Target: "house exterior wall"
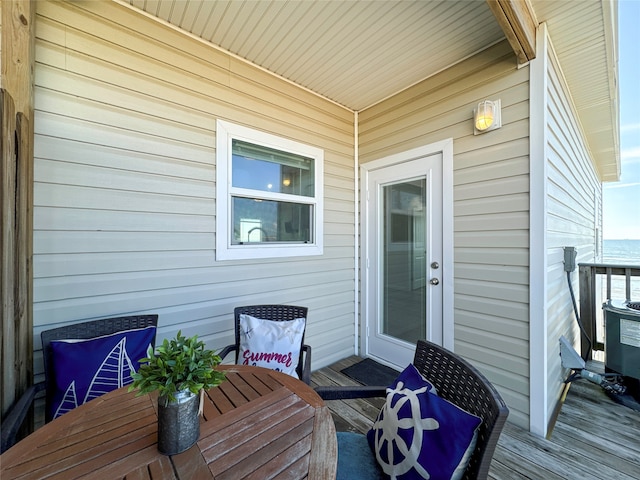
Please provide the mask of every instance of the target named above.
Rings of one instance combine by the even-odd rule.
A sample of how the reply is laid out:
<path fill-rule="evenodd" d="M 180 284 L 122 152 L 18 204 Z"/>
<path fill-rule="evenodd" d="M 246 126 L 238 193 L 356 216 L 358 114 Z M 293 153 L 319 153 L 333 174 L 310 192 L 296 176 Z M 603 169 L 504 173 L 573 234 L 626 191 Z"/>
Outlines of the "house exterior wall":
<path fill-rule="evenodd" d="M 218 349 L 233 342 L 233 307 L 248 304 L 275 303 L 300 304 L 309 308 L 306 342 L 313 345 L 313 369 L 353 354 L 355 302 L 354 114 L 190 37 L 113 2 L 38 2 L 36 32 L 34 247 L 34 329 L 36 373 L 42 372 L 39 331 L 72 322 L 133 313 L 159 313 L 158 340 L 174 335 L 180 328 L 185 335 L 198 334 L 210 348 Z M 320 256 L 217 262 L 215 254 L 216 150 L 216 119 L 222 119 L 324 149 L 324 254 Z"/>
<path fill-rule="evenodd" d="M 563 382 L 569 372 L 562 368 L 559 352 L 559 338 L 563 335 L 574 342 L 579 353 L 579 331 L 570 296 L 566 272 L 564 270 L 564 246 L 577 247 L 576 263 L 596 261 L 600 243 L 602 187 L 592 162 L 585 138 L 575 112 L 569 91 L 562 74 L 562 70 L 553 51 L 552 44 L 549 40 L 545 53 L 547 57 L 546 150 L 546 258 L 547 279 L 546 283 L 547 349 L 547 418 L 551 420 L 563 390 Z M 570 275 L 577 302 L 579 302 L 578 274 L 576 270 Z"/>
<path fill-rule="evenodd" d="M 113 2 L 38 2 L 36 29 L 34 230 L 34 315 L 35 371 L 42 372 L 39 331 L 67 323 L 131 313 L 159 313 L 159 340 L 181 331 L 200 335 L 211 348 L 221 348 L 233 339 L 232 311 L 235 306 L 252 303 L 294 303 L 310 307 L 307 342 L 313 346 L 314 370 L 354 353 L 356 310 L 356 208 L 354 154 L 354 114 L 179 32 Z M 511 409 L 510 421 L 537 431 L 551 419 L 564 379 L 557 348 L 559 335 L 578 338 L 563 268 L 562 246 L 577 246 L 579 261 L 593 260 L 599 240 L 601 190 L 560 68 L 550 46 L 545 44 L 543 67 L 533 79 L 531 66 L 519 66 L 506 40 L 358 114 L 358 159 L 361 164 L 453 137 L 454 259 L 454 349 L 473 363 L 496 385 Z M 219 262 L 215 261 L 216 125 L 218 118 L 324 149 L 324 254 L 320 256 Z M 501 98 L 503 128 L 474 137 L 471 111 L 479 100 Z M 532 84 L 541 78 L 543 86 L 533 106 Z M 531 298 L 540 298 L 541 316 L 534 318 Z M 535 129 L 529 121 L 533 108 L 541 110 Z M 539 388 L 542 392 L 541 412 L 533 412 Z M 530 271 L 540 263 L 543 274 L 532 278 Z M 542 174 L 539 184 L 531 179 L 533 170 Z M 531 132 L 539 127 L 540 135 L 534 142 Z M 541 369 L 532 365 L 543 357 Z M 540 201 L 532 210 L 532 198 Z"/>
<path fill-rule="evenodd" d="M 359 114 L 359 156 L 360 164 L 453 137 L 454 258 L 454 350 L 471 361 L 496 385 L 511 409 L 510 420 L 528 428 L 529 418 L 529 167 L 529 67 L 517 68 L 515 56 L 506 41 L 470 58 Z M 472 110 L 481 99 L 499 99 L 502 103 L 503 128 L 477 136 L 473 135 Z"/>

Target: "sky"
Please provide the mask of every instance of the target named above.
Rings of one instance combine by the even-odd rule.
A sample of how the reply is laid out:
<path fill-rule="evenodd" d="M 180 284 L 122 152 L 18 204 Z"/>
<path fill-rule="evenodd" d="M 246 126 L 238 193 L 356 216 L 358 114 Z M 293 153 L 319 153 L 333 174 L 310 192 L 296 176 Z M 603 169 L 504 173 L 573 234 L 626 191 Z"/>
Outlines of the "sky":
<path fill-rule="evenodd" d="M 620 138 L 621 176 L 619 182 L 607 183 L 603 184 L 603 239 L 640 239 L 640 0 L 619 0 L 619 77 L 620 99 Z"/>

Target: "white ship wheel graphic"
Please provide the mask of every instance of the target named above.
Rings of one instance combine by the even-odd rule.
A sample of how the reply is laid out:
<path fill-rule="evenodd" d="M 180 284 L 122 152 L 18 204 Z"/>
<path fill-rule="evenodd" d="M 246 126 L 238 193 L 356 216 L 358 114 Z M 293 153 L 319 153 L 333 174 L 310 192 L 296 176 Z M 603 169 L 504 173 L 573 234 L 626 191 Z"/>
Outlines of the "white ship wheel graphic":
<path fill-rule="evenodd" d="M 382 414 L 372 427 L 375 431 L 375 446 L 376 456 L 384 472 L 388 474 L 392 472 L 397 476 L 405 473 L 413 468 L 426 479 L 430 478 L 430 474 L 416 461 L 419 455 L 422 446 L 423 434 L 424 430 L 434 430 L 439 428 L 439 424 L 435 418 L 421 418 L 420 406 L 418 395 L 427 391 L 430 387 L 426 386 L 417 390 L 404 389 L 404 382 L 399 382 L 395 389 L 387 388 L 387 402 Z M 406 443 L 397 432 L 401 429 L 414 429 L 410 444 Z M 399 410 L 408 402 L 410 402 L 411 418 L 398 418 Z M 381 459 L 380 452 L 386 441 L 387 460 Z M 396 393 L 402 397 L 391 407 L 391 400 Z M 394 446 L 402 455 L 402 460 L 394 458 Z M 421 419 L 419 423 L 413 419 Z"/>

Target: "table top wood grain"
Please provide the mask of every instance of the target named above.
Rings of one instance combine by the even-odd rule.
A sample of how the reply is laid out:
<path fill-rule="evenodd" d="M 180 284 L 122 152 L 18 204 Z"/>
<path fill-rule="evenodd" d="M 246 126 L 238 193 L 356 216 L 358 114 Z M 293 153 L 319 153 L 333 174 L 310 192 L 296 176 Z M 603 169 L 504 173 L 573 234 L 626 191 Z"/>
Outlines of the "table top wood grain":
<path fill-rule="evenodd" d="M 4 479 L 37 478 L 67 479 L 87 477 L 105 479 L 203 479 L 230 480 L 249 479 L 264 480 L 274 478 L 324 480 L 336 478 L 337 444 L 334 422 L 328 409 L 312 388 L 300 381 L 281 373 L 257 367 L 224 365 L 219 367 L 226 372 L 227 380 L 217 387 L 206 392 L 198 442 L 187 451 L 173 456 L 162 455 L 157 449 L 157 399 L 155 395 L 136 396 L 125 387 L 88 402 L 39 429 L 0 456 L 0 477 Z"/>

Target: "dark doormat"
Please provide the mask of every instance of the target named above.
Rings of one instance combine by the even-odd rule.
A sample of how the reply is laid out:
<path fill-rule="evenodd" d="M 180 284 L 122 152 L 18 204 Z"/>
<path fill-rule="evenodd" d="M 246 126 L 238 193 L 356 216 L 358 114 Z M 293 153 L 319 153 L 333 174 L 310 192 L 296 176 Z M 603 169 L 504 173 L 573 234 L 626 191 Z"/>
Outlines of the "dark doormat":
<path fill-rule="evenodd" d="M 381 364 L 371 359 L 367 358 L 349 367 L 342 369 L 341 372 L 347 376 L 360 383 L 367 386 L 390 386 L 399 374 L 399 372 L 387 366 Z"/>

